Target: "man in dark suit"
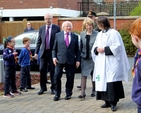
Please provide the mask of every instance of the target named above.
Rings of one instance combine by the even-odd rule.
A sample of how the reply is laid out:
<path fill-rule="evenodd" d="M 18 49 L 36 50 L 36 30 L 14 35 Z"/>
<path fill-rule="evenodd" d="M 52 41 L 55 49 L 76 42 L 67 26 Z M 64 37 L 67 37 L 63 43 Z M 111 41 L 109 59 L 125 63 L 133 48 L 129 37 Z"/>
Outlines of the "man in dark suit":
<path fill-rule="evenodd" d="M 48 13 L 44 16 L 45 24 L 47 25 L 45 25 L 41 27 L 40 27 L 39 31 L 39 35 L 35 51 L 35 56 L 36 60 L 38 57 L 38 53 L 40 49 L 40 65 L 39 63 L 40 69 L 40 86 L 41 88 L 39 92 L 37 93 L 40 95 L 44 93 L 44 91 L 47 91 L 46 83 L 47 79 L 46 81 L 46 75 L 48 71 L 50 71 L 51 85 L 51 94 L 54 94 L 54 65 L 52 59 L 52 54 L 51 54 L 55 38 L 55 34 L 58 32 L 60 32 L 60 27 L 54 24 L 52 24 L 52 15 Z M 50 65 L 50 70 L 49 68 Z"/>
<path fill-rule="evenodd" d="M 34 30 L 35 29 L 31 27 L 31 23 L 29 22 L 27 22 L 27 28 L 23 31 L 26 32 Z"/>
<path fill-rule="evenodd" d="M 65 99 L 68 100 L 71 98 L 73 88 L 74 80 L 75 68 L 78 68 L 80 64 L 80 54 L 78 42 L 78 36 L 71 32 L 72 28 L 72 23 L 68 21 L 64 21 L 66 22 L 63 22 L 62 27 L 63 31 L 56 34 L 55 39 L 54 45 L 52 53 L 53 62 L 55 66 L 54 82 L 55 84 L 55 92 L 54 101 L 58 101 L 60 97 L 61 93 L 61 83 L 62 71 L 65 66 L 66 74 L 66 79 L 67 77 L 66 86 L 66 95 Z"/>

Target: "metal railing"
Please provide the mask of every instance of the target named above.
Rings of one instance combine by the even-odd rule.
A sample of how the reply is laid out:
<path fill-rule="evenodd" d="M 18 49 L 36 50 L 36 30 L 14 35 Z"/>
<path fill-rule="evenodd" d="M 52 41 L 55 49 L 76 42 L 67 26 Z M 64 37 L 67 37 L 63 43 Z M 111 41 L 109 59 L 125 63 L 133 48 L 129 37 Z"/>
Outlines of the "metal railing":
<path fill-rule="evenodd" d="M 109 13 L 109 16 L 113 16 L 114 14 L 114 2 L 97 2 L 99 3 L 91 2 L 78 2 L 80 9 L 80 16 L 86 16 L 87 11 L 91 10 L 97 13 L 101 12 L 105 12 Z M 129 16 L 131 10 L 132 10 L 139 5 L 139 1 L 127 1 L 123 2 L 117 2 L 116 5 L 116 11 L 117 9 L 116 14 L 118 16 Z"/>

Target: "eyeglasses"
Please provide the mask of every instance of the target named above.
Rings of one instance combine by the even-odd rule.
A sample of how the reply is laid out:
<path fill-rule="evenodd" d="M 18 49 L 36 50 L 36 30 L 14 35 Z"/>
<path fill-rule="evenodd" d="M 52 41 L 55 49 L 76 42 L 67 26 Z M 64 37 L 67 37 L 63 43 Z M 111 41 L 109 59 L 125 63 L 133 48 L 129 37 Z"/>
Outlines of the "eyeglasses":
<path fill-rule="evenodd" d="M 53 18 L 43 18 L 46 20 L 51 20 Z"/>

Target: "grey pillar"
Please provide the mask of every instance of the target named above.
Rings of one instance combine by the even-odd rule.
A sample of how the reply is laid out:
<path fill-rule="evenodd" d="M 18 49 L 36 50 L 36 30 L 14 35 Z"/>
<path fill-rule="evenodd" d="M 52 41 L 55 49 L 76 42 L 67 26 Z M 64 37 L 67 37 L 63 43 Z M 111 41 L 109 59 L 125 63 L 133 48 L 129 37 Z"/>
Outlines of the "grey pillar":
<path fill-rule="evenodd" d="M 0 55 L 0 83 L 4 83 L 4 64 L 3 55 Z"/>

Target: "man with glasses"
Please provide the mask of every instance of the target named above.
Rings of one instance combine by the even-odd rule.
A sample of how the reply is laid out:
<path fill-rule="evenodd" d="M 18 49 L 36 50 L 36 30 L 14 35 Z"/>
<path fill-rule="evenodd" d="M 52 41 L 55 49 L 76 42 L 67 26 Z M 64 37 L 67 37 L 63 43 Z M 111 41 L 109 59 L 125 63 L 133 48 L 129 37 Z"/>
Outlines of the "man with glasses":
<path fill-rule="evenodd" d="M 44 93 L 44 91 L 47 91 L 46 82 L 47 81 L 46 78 L 46 74 L 50 71 L 51 87 L 51 94 L 52 94 L 56 93 L 54 91 L 54 65 L 52 59 L 52 54 L 51 54 L 55 38 L 55 34 L 58 32 L 60 32 L 60 27 L 54 24 L 52 24 L 52 15 L 50 13 L 46 13 L 44 17 L 45 25 L 40 27 L 39 31 L 39 35 L 35 51 L 35 56 L 36 60 L 38 57 L 38 53 L 40 49 L 40 59 L 39 57 L 40 62 L 39 66 L 40 74 L 40 91 L 37 93 L 40 95 Z"/>

